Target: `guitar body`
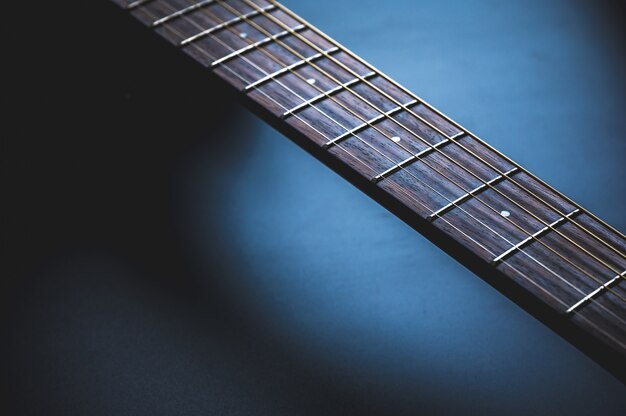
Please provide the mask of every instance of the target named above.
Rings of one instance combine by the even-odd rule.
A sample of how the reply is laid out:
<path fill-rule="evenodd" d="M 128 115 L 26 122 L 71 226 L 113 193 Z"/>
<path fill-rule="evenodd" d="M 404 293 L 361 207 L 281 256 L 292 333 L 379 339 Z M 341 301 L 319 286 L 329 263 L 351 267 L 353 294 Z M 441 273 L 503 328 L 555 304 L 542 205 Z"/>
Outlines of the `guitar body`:
<path fill-rule="evenodd" d="M 27 71 L 11 74 L 22 79 L 50 68 L 24 92 L 19 82 L 9 89 L 17 109 L 9 165 L 18 209 L 13 217 L 21 227 L 11 248 L 11 278 L 6 283 L 3 356 L 9 358 L 3 368 L 6 414 L 164 414 L 569 414 L 623 414 L 626 410 L 625 387 L 609 364 L 575 343 L 576 334 L 556 333 L 535 306 L 483 270 L 480 277 L 436 247 L 445 243 L 432 234 L 421 235 L 240 105 L 230 87 L 149 31 L 108 0 L 88 6 L 63 5 L 34 19 L 36 30 L 24 35 L 40 52 L 17 53 Z M 417 2 L 286 1 L 282 3 L 312 22 L 620 231 L 626 230 L 623 156 L 626 152 L 623 71 L 626 63 L 615 6 L 573 6 L 568 3 Z M 54 51 L 40 38 L 49 32 Z M 42 122 L 22 123 L 35 113 Z"/>

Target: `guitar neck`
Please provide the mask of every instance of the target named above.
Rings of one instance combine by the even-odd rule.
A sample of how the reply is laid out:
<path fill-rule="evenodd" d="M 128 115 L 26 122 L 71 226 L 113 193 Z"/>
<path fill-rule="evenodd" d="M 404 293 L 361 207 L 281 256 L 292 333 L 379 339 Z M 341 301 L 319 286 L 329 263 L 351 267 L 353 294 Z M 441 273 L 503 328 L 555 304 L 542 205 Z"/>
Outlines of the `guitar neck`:
<path fill-rule="evenodd" d="M 295 140 L 417 228 L 451 244 L 449 250 L 459 250 L 481 269 L 533 299 L 558 320 L 591 340 L 589 345 L 602 345 L 623 359 L 626 355 L 626 237 L 564 196 L 372 66 L 275 1 L 254 0 L 112 0 L 231 85 L 259 112 Z"/>

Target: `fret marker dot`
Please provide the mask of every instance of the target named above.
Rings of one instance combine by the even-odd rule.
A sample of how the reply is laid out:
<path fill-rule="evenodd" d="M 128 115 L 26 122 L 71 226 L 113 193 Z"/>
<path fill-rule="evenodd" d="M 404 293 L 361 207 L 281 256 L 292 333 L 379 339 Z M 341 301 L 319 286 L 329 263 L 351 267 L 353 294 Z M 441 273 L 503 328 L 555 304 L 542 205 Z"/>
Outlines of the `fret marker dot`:
<path fill-rule="evenodd" d="M 391 140 L 396 143 L 400 142 L 401 140 L 401 138 L 397 136 L 393 136 L 392 138 L 391 136 Z"/>
<path fill-rule="evenodd" d="M 316 83 L 316 80 L 314 78 L 310 78 L 306 80 L 306 82 L 312 85 Z"/>
<path fill-rule="evenodd" d="M 508 211 L 504 210 L 500 212 L 501 215 L 506 218 L 507 217 L 508 217 L 512 214 Z"/>
<path fill-rule="evenodd" d="M 242 32 L 241 34 L 240 32 L 240 37 L 245 39 L 246 37 L 247 39 L 248 34 L 246 32 Z"/>

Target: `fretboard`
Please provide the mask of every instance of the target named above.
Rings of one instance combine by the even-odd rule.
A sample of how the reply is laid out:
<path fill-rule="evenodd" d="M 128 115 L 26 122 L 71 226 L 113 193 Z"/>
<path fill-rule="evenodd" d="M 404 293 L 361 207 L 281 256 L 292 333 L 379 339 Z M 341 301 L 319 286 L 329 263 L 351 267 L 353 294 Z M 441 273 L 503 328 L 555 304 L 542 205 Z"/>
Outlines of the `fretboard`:
<path fill-rule="evenodd" d="M 372 193 L 394 201 L 416 219 L 412 222 L 426 224 L 503 279 L 507 279 L 589 336 L 626 358 L 626 238 L 583 208 L 561 194 L 372 66 L 278 3 L 264 0 L 113 0 L 141 21 L 231 85 L 292 137 L 358 178 Z"/>

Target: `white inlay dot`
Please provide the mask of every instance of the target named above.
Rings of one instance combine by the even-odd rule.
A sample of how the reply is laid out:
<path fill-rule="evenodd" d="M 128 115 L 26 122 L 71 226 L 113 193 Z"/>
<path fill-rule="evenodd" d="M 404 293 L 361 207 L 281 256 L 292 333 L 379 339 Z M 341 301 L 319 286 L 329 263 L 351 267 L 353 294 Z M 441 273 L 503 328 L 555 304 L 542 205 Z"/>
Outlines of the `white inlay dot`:
<path fill-rule="evenodd" d="M 392 138 L 391 136 L 391 140 L 396 143 L 400 142 L 401 140 L 401 138 L 397 136 L 393 136 Z"/>
<path fill-rule="evenodd" d="M 509 211 L 505 210 L 504 210 L 500 212 L 501 216 L 505 217 L 505 218 L 510 216 L 512 214 Z"/>
<path fill-rule="evenodd" d="M 245 38 L 243 39 L 247 38 L 248 34 L 245 32 L 241 32 L 239 36 L 242 38 Z"/>
<path fill-rule="evenodd" d="M 310 78 L 306 80 L 306 82 L 312 85 L 316 83 L 316 80 L 314 78 Z"/>

